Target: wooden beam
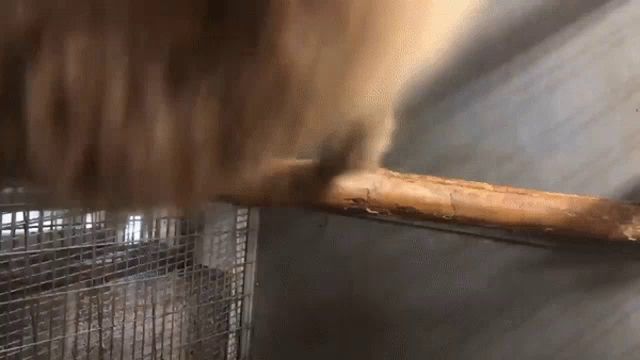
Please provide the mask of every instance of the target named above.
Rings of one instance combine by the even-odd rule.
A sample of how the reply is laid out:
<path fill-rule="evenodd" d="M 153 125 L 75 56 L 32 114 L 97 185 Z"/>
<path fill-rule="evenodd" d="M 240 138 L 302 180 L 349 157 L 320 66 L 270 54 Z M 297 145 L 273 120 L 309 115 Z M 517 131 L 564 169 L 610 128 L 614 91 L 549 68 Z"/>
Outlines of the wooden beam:
<path fill-rule="evenodd" d="M 459 180 L 412 174 L 404 174 L 382 169 L 374 171 L 349 174 L 336 179 L 325 194 L 315 201 L 292 201 L 285 197 L 277 198 L 265 196 L 268 189 L 240 194 L 231 194 L 223 199 L 248 205 L 271 206 L 295 206 L 326 210 L 343 214 L 366 213 L 382 219 L 391 217 L 414 220 L 422 220 L 507 229 L 537 231 L 543 234 L 597 240 L 632 243 L 640 240 L 640 206 L 601 198 L 547 192 Z M 273 177 L 284 179 L 291 174 L 300 173 L 302 168 L 312 166 L 311 162 L 289 161 L 276 164 Z"/>

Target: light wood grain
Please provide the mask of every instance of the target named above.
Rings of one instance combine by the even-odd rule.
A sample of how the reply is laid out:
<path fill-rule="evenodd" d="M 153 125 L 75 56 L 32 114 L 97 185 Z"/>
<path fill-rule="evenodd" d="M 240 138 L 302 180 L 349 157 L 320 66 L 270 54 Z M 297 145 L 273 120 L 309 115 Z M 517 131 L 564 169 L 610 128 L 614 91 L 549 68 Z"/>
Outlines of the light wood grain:
<path fill-rule="evenodd" d="M 423 175 L 394 172 L 386 169 L 353 173 L 336 178 L 323 196 L 313 200 L 300 200 L 281 194 L 282 198 L 270 197 L 267 189 L 260 189 L 253 193 L 249 192 L 227 196 L 226 199 L 251 205 L 281 205 L 300 206 L 336 212 L 347 215 L 365 213 L 381 219 L 392 217 L 407 220 L 427 220 L 469 225 L 531 230 L 546 234 L 563 235 L 558 241 L 574 238 L 588 238 L 593 240 L 634 242 L 640 240 L 640 206 L 628 203 L 618 202 L 602 198 L 550 192 Z M 313 169 L 313 163 L 306 161 L 288 161 L 278 163 L 274 166 L 273 177 L 287 179 L 305 169 Z"/>
<path fill-rule="evenodd" d="M 640 263 L 636 246 L 609 251 L 616 246 L 539 248 L 489 241 L 480 237 L 288 209 L 266 210 L 261 213 L 254 342 L 255 359 L 403 359 L 636 360 L 640 346 Z M 401 122 L 395 149 L 385 164 L 396 171 L 426 174 L 557 192 L 584 194 L 621 199 L 640 181 L 640 34 L 640 1 L 611 0 L 606 7 L 590 12 L 527 51 L 514 50 L 514 45 L 548 30 L 543 21 L 529 21 L 530 26 L 511 32 L 512 42 L 478 43 L 478 47 L 499 48 L 516 52 L 509 62 L 496 67 L 492 73 L 475 73 L 464 86 L 450 87 L 442 97 L 429 99 L 420 113 Z M 475 57 L 464 59 L 471 69 L 484 61 Z M 500 62 L 491 51 L 484 63 Z M 566 4 L 556 0 L 534 0 L 546 4 Z M 513 1 L 514 8 L 529 1 Z M 511 21 L 492 17 L 491 22 Z M 451 73 L 442 82 L 448 84 Z M 506 1 L 496 0 L 497 7 Z"/>

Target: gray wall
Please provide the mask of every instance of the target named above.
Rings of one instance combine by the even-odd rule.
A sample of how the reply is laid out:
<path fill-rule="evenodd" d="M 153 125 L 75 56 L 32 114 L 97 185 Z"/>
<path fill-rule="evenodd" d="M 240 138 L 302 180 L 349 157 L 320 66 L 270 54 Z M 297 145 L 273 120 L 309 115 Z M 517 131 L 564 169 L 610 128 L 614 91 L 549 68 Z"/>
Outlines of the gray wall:
<path fill-rule="evenodd" d="M 640 357 L 640 259 L 631 251 L 616 252 L 590 248 L 540 248 L 492 241 L 475 236 L 347 218 L 308 211 L 288 209 L 264 209 L 261 214 L 253 346 L 254 359 L 579 359 L 635 359 Z M 640 132 L 640 1 L 505 1 L 496 0 L 463 56 L 442 78 L 424 89 L 404 114 L 395 149 L 388 157 L 388 166 L 395 169 L 558 191 L 624 197 L 637 185 L 640 166 L 640 144 L 635 144 Z"/>

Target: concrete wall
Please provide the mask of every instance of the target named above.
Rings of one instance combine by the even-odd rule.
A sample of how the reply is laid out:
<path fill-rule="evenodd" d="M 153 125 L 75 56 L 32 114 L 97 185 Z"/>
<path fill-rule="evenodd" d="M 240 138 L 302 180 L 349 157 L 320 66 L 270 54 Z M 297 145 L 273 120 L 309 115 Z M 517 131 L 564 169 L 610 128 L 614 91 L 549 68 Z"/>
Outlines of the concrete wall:
<path fill-rule="evenodd" d="M 636 359 L 640 342 L 640 257 L 629 249 L 618 252 L 589 248 L 540 248 L 496 242 L 474 236 L 348 218 L 307 211 L 282 209 L 262 211 L 258 260 L 253 357 L 260 360 L 279 359 Z M 640 54 L 640 1 L 504 1 L 496 0 L 466 53 L 440 80 L 425 88 L 404 116 L 393 153 L 387 159 L 390 168 L 557 191 L 624 197 L 637 186 L 640 162 Z"/>

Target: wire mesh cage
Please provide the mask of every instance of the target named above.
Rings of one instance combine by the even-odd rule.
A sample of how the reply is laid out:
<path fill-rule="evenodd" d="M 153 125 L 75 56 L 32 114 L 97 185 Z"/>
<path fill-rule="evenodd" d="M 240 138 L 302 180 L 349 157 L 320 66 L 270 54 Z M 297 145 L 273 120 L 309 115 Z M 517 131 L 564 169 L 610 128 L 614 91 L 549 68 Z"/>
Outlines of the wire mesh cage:
<path fill-rule="evenodd" d="M 0 252 L 0 359 L 244 359 L 247 355 L 251 317 L 251 301 L 255 254 L 257 210 L 215 203 L 188 215 L 175 215 L 164 209 L 135 214 L 124 214 L 101 211 L 83 212 L 75 210 L 41 209 L 30 206 L 24 191 L 12 189 L 3 191 L 0 201 L 2 212 Z"/>

